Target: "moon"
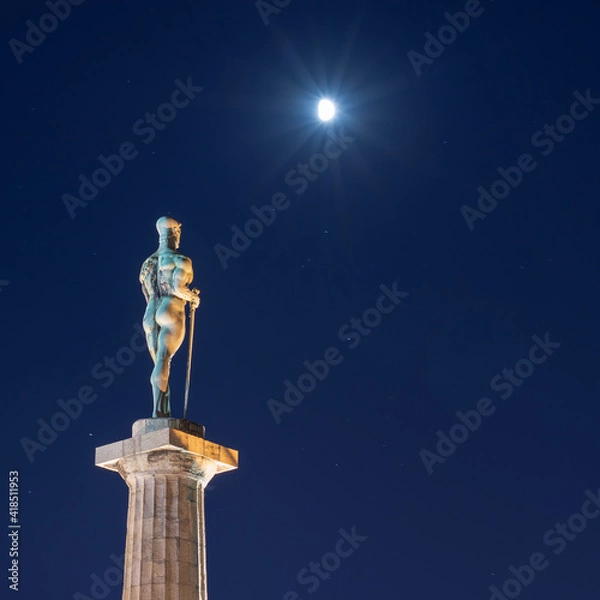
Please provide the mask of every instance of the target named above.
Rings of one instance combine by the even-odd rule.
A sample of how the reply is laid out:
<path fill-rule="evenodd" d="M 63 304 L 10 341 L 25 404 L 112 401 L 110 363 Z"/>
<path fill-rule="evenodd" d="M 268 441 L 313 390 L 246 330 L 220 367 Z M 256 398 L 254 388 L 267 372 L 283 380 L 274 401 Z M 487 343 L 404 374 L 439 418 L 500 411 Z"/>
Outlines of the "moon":
<path fill-rule="evenodd" d="M 334 117 L 336 112 L 336 108 L 332 101 L 328 99 L 321 99 L 318 105 L 318 116 L 321 121 L 329 121 Z"/>

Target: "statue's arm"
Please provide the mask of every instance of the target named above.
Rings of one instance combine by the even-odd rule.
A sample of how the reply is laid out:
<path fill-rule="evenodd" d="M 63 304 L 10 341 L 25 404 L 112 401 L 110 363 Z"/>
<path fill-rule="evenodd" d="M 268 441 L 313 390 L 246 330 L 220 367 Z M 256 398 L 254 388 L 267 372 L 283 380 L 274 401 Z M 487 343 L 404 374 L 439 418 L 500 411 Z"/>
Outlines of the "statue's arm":
<path fill-rule="evenodd" d="M 194 303 L 195 303 L 199 295 L 188 288 L 193 279 L 193 273 L 192 262 L 188 257 L 179 260 L 173 274 L 173 294 L 183 300 Z"/>
<path fill-rule="evenodd" d="M 150 296 L 146 280 L 149 274 L 152 269 L 152 261 L 148 258 L 143 264 L 140 270 L 139 279 L 146 302 L 147 303 L 149 302 Z"/>

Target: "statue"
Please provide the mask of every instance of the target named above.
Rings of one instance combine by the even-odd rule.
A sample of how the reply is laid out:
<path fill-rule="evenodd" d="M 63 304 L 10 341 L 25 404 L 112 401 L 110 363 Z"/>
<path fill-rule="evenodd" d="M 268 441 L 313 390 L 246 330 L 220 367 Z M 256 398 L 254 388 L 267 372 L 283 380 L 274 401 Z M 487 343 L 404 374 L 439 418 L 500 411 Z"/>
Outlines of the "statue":
<path fill-rule="evenodd" d="M 160 217 L 155 225 L 159 235 L 159 247 L 142 265 L 139 278 L 147 304 L 143 320 L 143 326 L 149 351 L 154 364 L 151 379 L 153 395 L 153 418 L 171 417 L 169 377 L 171 361 L 183 342 L 185 335 L 185 304 L 190 302 L 191 316 L 200 303 L 199 290 L 188 288 L 193 279 L 192 260 L 177 251 L 180 244 L 181 224 L 171 217 Z M 189 364 L 188 366 L 188 382 L 186 390 L 186 405 L 189 386 Z"/>

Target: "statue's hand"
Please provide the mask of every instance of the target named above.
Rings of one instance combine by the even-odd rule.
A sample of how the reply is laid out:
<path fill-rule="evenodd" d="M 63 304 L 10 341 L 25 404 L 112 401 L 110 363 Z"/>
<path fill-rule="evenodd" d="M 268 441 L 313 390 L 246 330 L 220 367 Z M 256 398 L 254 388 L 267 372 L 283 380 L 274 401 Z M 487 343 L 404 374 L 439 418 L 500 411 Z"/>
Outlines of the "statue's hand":
<path fill-rule="evenodd" d="M 195 288 L 191 290 L 192 294 L 192 296 L 190 299 L 190 305 L 193 310 L 197 309 L 200 304 L 200 295 L 199 297 L 200 292 L 201 291 L 196 288 Z"/>

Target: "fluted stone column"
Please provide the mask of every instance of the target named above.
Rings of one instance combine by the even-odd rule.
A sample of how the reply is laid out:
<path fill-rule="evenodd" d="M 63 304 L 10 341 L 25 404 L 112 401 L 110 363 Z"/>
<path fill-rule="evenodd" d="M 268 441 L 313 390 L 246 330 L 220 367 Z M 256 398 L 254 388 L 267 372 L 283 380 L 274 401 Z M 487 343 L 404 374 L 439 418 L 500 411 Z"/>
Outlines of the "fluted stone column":
<path fill-rule="evenodd" d="M 216 474 L 238 468 L 238 455 L 236 451 L 205 440 L 203 427 L 185 420 L 167 418 L 141 420 L 133 424 L 133 438 L 96 448 L 96 466 L 119 472 L 129 487 L 129 496 L 123 588 L 123 600 L 207 600 L 206 552 L 204 504 L 204 488 Z"/>

